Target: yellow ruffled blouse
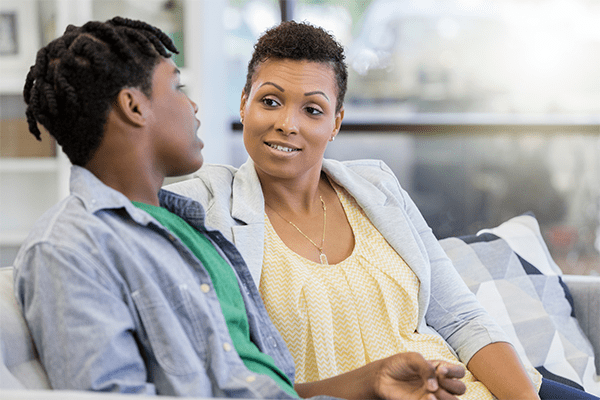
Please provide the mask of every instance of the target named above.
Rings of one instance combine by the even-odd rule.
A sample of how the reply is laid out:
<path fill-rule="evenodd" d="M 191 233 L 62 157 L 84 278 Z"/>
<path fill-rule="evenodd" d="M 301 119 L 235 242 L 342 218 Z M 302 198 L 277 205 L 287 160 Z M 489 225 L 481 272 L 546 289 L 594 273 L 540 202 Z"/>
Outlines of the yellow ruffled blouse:
<path fill-rule="evenodd" d="M 324 379 L 358 368 L 372 361 L 384 358 L 400 352 L 414 351 L 431 360 L 444 360 L 453 364 L 461 364 L 443 340 L 437 336 L 417 333 L 419 281 L 413 272 L 371 223 L 352 197 L 340 187 L 335 187 L 355 236 L 355 248 L 346 260 L 334 265 L 320 265 L 297 255 L 282 242 L 265 214 L 265 247 L 260 289 L 267 311 L 287 344 L 295 362 L 297 383 Z M 464 381 L 468 389 L 463 399 L 493 399 L 491 393 L 467 371 Z"/>

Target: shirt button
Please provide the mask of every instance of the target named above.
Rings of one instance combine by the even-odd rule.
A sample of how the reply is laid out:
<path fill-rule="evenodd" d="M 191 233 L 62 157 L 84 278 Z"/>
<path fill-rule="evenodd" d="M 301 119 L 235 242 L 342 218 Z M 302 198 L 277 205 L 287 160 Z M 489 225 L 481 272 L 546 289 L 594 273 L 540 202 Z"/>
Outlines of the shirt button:
<path fill-rule="evenodd" d="M 257 378 L 253 375 L 251 375 L 246 377 L 246 381 L 247 383 L 251 383 L 255 381 L 256 379 Z"/>
<path fill-rule="evenodd" d="M 208 293 L 210 290 L 210 286 L 207 284 L 202 284 L 201 283 L 200 288 L 203 293 Z"/>
<path fill-rule="evenodd" d="M 223 345 L 223 349 L 227 352 L 231 351 L 231 349 L 232 349 L 230 344 L 228 343 L 224 343 Z"/>
<path fill-rule="evenodd" d="M 277 340 L 272 336 L 270 336 L 269 339 L 273 348 L 277 348 L 278 347 Z"/>

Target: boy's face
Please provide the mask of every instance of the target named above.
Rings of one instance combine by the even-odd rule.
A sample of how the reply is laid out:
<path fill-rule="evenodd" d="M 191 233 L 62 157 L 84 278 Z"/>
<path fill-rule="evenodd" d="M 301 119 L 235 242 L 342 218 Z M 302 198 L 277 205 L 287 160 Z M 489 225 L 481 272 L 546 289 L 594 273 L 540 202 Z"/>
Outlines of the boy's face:
<path fill-rule="evenodd" d="M 177 176 L 192 173 L 201 167 L 203 162 L 201 151 L 204 145 L 196 133 L 201 123 L 195 116 L 198 110 L 197 106 L 182 90 L 183 86 L 180 82 L 180 72 L 172 60 L 164 57 L 155 67 L 152 80 L 152 93 L 149 102 L 151 113 L 151 122 L 150 129 L 153 139 L 152 149 L 157 167 L 164 170 L 165 176 Z"/>

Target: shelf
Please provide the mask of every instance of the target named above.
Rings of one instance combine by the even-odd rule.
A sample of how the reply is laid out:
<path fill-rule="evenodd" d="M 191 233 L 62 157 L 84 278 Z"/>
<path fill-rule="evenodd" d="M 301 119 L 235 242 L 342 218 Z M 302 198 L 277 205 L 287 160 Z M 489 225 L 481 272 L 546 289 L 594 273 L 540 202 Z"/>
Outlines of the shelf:
<path fill-rule="evenodd" d="M 56 157 L 22 158 L 18 158 L 0 158 L 0 173 L 5 173 L 9 172 L 16 173 L 48 173 L 57 172 L 59 168 L 59 162 Z"/>

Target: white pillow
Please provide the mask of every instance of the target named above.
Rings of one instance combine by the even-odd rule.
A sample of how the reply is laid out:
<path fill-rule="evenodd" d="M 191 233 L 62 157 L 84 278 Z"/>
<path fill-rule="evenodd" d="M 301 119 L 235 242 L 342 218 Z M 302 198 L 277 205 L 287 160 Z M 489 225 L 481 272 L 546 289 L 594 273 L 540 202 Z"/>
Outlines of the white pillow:
<path fill-rule="evenodd" d="M 523 215 L 509 220 L 496 228 L 484 230 L 475 235 L 442 239 L 440 243 L 469 288 L 510 337 L 524 364 L 533 366 L 545 377 L 586 391 L 600 396 L 600 380 L 595 371 L 594 354 L 592 346 L 580 327 L 575 317 L 571 294 L 561 278 L 562 273 L 553 260 L 541 235 L 537 221 L 532 215 Z"/>

